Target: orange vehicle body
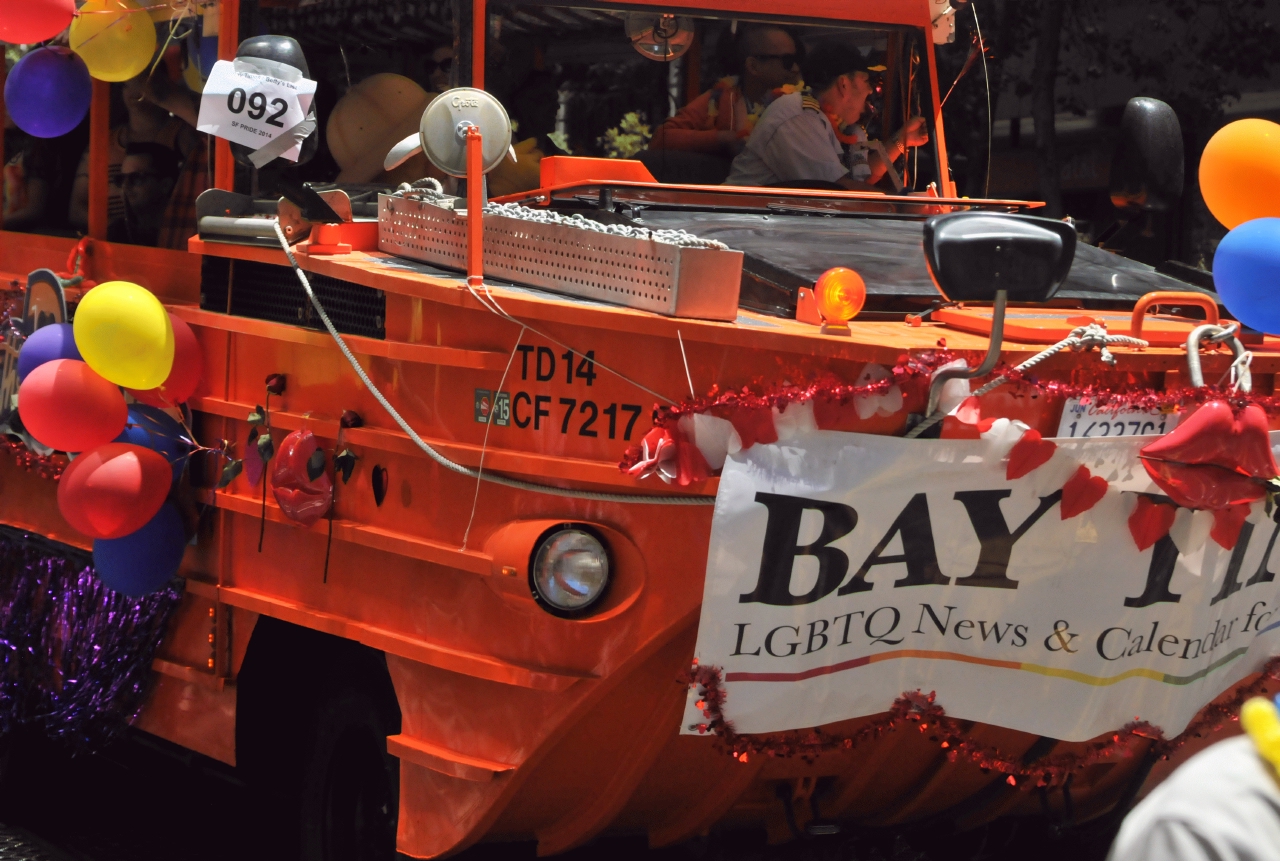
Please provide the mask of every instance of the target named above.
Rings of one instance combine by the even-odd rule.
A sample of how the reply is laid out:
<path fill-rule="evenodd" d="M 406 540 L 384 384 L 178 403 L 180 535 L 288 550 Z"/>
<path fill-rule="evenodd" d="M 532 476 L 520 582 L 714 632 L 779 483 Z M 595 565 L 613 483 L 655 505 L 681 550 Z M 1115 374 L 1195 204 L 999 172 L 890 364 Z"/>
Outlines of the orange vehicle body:
<path fill-rule="evenodd" d="M 811 761 L 758 756 L 742 763 L 719 750 L 714 739 L 679 734 L 687 690 L 676 680 L 690 664 L 698 622 L 712 508 L 575 501 L 480 483 L 431 462 L 392 422 L 323 331 L 200 308 L 202 257 L 287 265 L 280 250 L 192 241 L 188 253 L 89 242 L 85 274 L 95 282 L 126 279 L 149 288 L 196 331 L 205 356 L 205 381 L 190 403 L 202 441 L 244 440 L 267 374 L 285 374 L 288 387 L 270 403 L 274 433 L 311 429 L 326 449 L 346 445 L 359 457 L 350 483 L 338 486 L 334 518 L 306 529 L 287 519 L 268 494 L 260 550 L 261 489 L 241 476 L 224 489 L 196 488 L 198 501 L 213 506 L 183 564 L 186 594 L 154 666 L 156 683 L 134 726 L 228 764 L 236 764 L 237 678 L 259 619 L 270 617 L 384 652 L 403 721 L 387 748 L 400 762 L 399 850 L 413 857 L 442 856 L 482 840 L 537 840 L 540 854 L 560 853 L 608 832 L 645 833 L 653 846 L 670 845 L 717 828 L 765 823 L 776 838 L 789 836 L 779 786 L 799 799 L 823 786 L 822 816 L 880 826 L 905 824 L 943 813 L 965 828 L 1006 815 L 1062 811 L 1063 795 L 1026 793 L 970 763 L 953 762 L 921 733 L 901 731 Z M 938 322 L 853 321 L 850 335 L 821 334 L 815 325 L 743 311 L 738 323 L 676 319 L 523 290 L 491 289 L 502 308 L 529 328 L 497 316 L 468 291 L 462 277 L 410 273 L 377 250 L 311 256 L 298 250 L 302 270 L 383 291 L 386 339 L 347 337 L 362 366 L 424 440 L 460 464 L 557 486 L 618 492 L 716 494 L 716 478 L 680 489 L 641 483 L 617 468 L 624 451 L 647 431 L 654 392 L 672 400 L 789 374 L 857 379 L 867 363 L 893 366 L 900 355 L 937 346 L 975 357 L 989 346 L 986 336 Z M 609 540 L 617 573 L 603 607 L 583 619 L 557 618 L 536 605 L 527 583 L 530 550 L 547 526 L 566 522 L 591 524 Z M 58 514 L 54 485 L 0 458 L 0 521 L 74 546 L 89 546 Z M 1074 816 L 1081 821 L 1109 810 L 1144 775 L 1142 756 L 1089 766 L 1073 783 Z M 823 1 L 792 5 L 797 16 L 929 26 L 926 2 Z M 1119 347 L 1110 377 L 1172 388 L 1185 366 L 1185 352 L 1175 345 L 1137 351 Z M 0 232 L 0 272 L 13 279 L 65 259 L 74 241 Z M 614 434 L 583 436 L 560 399 L 639 407 L 637 420 L 620 411 Z M 475 389 L 517 391 L 525 427 L 482 425 L 472 415 Z M 1083 748 L 993 726 L 973 725 L 972 737 L 1015 755 Z M 987 402 L 1052 436 L 1063 405 L 1048 398 L 1015 400 L 997 390 Z M 1269 393 L 1280 365 L 1280 341 L 1253 345 L 1256 390 Z M 1096 372 L 1095 360 L 1064 353 L 1044 363 L 1045 377 L 1080 379 Z M 1021 362 L 1044 346 L 1015 328 L 1007 336 L 1003 360 Z M 565 372 L 564 345 L 596 357 L 594 382 Z M 868 433 L 901 433 L 907 410 L 841 428 Z M 787 10 L 752 0 L 707 0 L 701 5 L 722 11 Z M 1183 339 L 1197 320 L 1159 316 L 1145 325 Z M 235 0 L 224 0 L 223 56 L 234 55 L 233 10 Z M 1070 309 L 1037 312 L 1051 332 L 1069 329 Z M 102 159 L 103 99 L 94 106 L 94 158 Z M 1206 377 L 1225 372 L 1229 355 L 1205 356 Z M 219 141 L 216 174 L 227 187 L 231 160 Z M 363 416 L 363 427 L 341 429 L 338 418 L 349 409 Z M 384 469 L 386 498 L 375 499 L 373 473 Z M 824 729 L 849 733 L 870 717 Z M 1126 312 L 1112 319 L 1112 332 L 1125 332 Z M 935 95 L 938 75 L 929 51 L 929 78 Z M 645 390 L 603 368 L 621 368 Z"/>

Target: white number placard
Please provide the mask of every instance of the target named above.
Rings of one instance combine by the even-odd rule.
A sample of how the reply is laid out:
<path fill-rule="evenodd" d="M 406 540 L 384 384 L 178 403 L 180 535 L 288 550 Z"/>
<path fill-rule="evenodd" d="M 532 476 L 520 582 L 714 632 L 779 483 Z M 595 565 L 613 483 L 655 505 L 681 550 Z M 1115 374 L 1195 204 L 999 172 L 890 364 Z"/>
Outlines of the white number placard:
<path fill-rule="evenodd" d="M 239 58 L 233 61 L 219 61 L 213 68 L 203 91 L 198 120 L 198 130 L 259 150 L 266 148 L 279 138 L 281 142 L 269 148 L 277 156 L 297 162 L 303 136 L 289 135 L 308 118 L 316 88 L 316 82 L 303 77 L 300 71 L 284 64 L 256 58 Z"/>
<path fill-rule="evenodd" d="M 1127 409 L 1099 406 L 1095 403 L 1082 403 L 1080 398 L 1070 398 L 1065 404 L 1057 433 L 1058 438 L 1086 438 L 1160 435 L 1169 432 L 1177 425 L 1180 415 L 1176 412 L 1162 412 L 1158 409 L 1148 410 Z"/>

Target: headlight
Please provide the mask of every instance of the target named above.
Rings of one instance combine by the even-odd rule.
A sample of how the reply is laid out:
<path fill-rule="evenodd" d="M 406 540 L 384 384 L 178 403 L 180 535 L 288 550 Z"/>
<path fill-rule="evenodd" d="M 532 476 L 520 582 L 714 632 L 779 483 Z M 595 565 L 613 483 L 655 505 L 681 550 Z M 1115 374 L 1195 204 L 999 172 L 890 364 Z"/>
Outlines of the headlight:
<path fill-rule="evenodd" d="M 549 611 L 557 615 L 575 615 L 583 612 L 600 600 L 607 590 L 610 572 L 608 553 L 602 541 L 592 533 L 581 528 L 566 526 L 545 536 L 535 551 L 530 571 L 530 583 L 535 599 Z"/>

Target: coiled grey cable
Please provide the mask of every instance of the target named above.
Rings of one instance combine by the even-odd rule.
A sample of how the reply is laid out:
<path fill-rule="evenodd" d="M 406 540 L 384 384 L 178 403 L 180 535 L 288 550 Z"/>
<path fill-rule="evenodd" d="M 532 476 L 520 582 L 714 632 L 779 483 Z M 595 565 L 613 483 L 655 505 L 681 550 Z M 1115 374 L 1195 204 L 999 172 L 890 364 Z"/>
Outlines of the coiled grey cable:
<path fill-rule="evenodd" d="M 716 498 L 704 496 L 654 496 L 638 494 L 617 494 L 562 488 L 534 483 L 490 473 L 483 473 L 453 461 L 441 454 L 419 437 L 370 379 L 333 324 L 313 291 L 306 274 L 301 269 L 278 222 L 273 225 L 281 246 L 311 303 L 326 328 L 361 381 L 397 424 L 424 453 L 442 466 L 458 474 L 521 490 L 569 498 L 577 498 L 597 501 L 636 504 L 689 505 L 713 505 Z"/>

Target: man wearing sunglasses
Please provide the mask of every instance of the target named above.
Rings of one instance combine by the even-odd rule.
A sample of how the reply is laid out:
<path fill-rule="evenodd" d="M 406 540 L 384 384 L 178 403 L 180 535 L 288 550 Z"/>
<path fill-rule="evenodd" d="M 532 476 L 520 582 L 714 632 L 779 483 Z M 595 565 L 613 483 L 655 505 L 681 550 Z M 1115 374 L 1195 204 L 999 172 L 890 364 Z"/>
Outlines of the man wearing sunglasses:
<path fill-rule="evenodd" d="M 740 31 L 735 43 L 735 57 L 739 75 L 725 79 L 690 103 L 658 128 L 650 144 L 652 150 L 664 149 L 706 153 L 731 158 L 739 151 L 755 123 L 782 88 L 799 84 L 801 48 L 791 34 L 783 28 L 769 25 L 749 26 Z"/>
<path fill-rule="evenodd" d="M 865 129 L 858 125 L 873 91 L 870 72 L 857 46 L 832 42 L 819 47 L 804 62 L 804 76 L 811 90 L 781 96 L 772 103 L 756 125 L 742 153 L 735 158 L 727 184 L 746 186 L 779 186 L 878 190 L 872 185 L 885 175 L 891 162 L 905 153 L 908 147 L 928 143 L 924 118 L 913 117 L 883 145 L 883 154 L 867 140 Z"/>

